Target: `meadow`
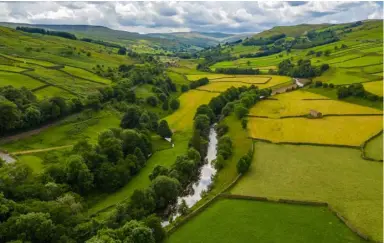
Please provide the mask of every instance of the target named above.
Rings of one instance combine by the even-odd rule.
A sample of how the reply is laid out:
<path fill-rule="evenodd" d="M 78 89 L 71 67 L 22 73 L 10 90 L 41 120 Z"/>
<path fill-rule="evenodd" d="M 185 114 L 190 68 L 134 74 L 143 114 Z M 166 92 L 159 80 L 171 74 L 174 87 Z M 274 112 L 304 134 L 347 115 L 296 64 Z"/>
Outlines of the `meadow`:
<path fill-rule="evenodd" d="M 202 86 L 196 89 L 200 90 L 212 92 L 223 92 L 232 86 L 237 88 L 243 86 L 249 86 L 253 85 L 251 83 L 247 83 L 231 81 L 227 81 L 223 82 L 210 82 L 209 84 Z M 269 82 L 255 84 L 259 89 L 270 88 L 281 85 L 283 85 L 291 83 L 291 79 L 290 77 L 282 76 L 272 75 L 269 77 L 273 78 L 268 81 Z M 216 81 L 221 81 L 221 78 Z M 262 75 L 263 79 L 266 77 Z"/>
<path fill-rule="evenodd" d="M 113 111 L 104 110 L 99 112 L 85 111 L 81 113 L 70 116 L 50 127 L 45 129 L 39 133 L 19 140 L 1 145 L 1 148 L 5 149 L 10 152 L 38 149 L 42 149 L 59 146 L 68 145 L 72 145 L 82 139 L 87 139 L 92 143 L 96 142 L 99 133 L 106 129 L 119 126 L 120 120 L 120 115 Z"/>
<path fill-rule="evenodd" d="M 365 90 L 378 96 L 383 97 L 383 81 L 381 80 L 382 81 L 368 82 L 363 84 Z"/>
<path fill-rule="evenodd" d="M 19 72 L 26 70 L 26 69 L 15 66 L 9 65 L 4 65 L 0 64 L 0 71 L 4 71 Z"/>
<path fill-rule="evenodd" d="M 202 213 L 197 215 L 171 235 L 166 241 L 170 243 L 220 242 L 224 243 L 241 242 L 293 242 L 298 243 L 315 242 L 346 242 L 350 243 L 355 242 L 364 242 L 335 217 L 327 208 L 321 207 L 302 206 L 264 202 L 243 200 L 221 199 L 210 206 Z"/>
<path fill-rule="evenodd" d="M 16 88 L 26 87 L 28 89 L 34 89 L 41 86 L 45 85 L 45 84 L 35 79 L 25 75 L 16 73 L 0 71 L 0 79 L 1 81 L 0 86 L 4 86 L 11 85 Z"/>
<path fill-rule="evenodd" d="M 279 145 L 261 142 L 255 142 L 255 150 L 251 168 L 232 189 L 231 193 L 235 194 L 267 197 L 273 199 L 283 198 L 287 199 L 306 200 L 327 202 L 332 206 L 355 227 L 376 240 L 382 239 L 383 195 L 383 164 L 364 160 L 360 156 L 360 150 L 356 149 L 300 145 Z"/>
<path fill-rule="evenodd" d="M 367 142 L 367 143 L 364 149 L 365 155 L 366 156 L 369 158 L 375 159 L 378 160 L 383 160 L 383 134 L 381 133 L 382 134 L 378 136 Z"/>
<path fill-rule="evenodd" d="M 69 73 L 74 76 L 84 79 L 93 80 L 91 81 L 99 82 L 105 84 L 110 84 L 111 82 L 111 80 L 106 79 L 99 76 L 91 72 L 87 71 L 83 69 L 78 68 L 69 66 L 65 66 L 62 70 Z"/>
<path fill-rule="evenodd" d="M 44 99 L 48 99 L 51 97 L 57 96 L 65 98 L 71 98 L 76 96 L 60 88 L 53 86 L 48 86 L 41 89 L 39 89 L 33 92 L 38 99 L 40 100 Z"/>
<path fill-rule="evenodd" d="M 277 119 L 263 118 L 250 118 L 248 125 L 249 133 L 252 138 L 268 140 L 276 143 L 283 142 L 306 143 L 337 145 L 359 146 L 370 137 L 378 133 L 382 128 L 382 116 L 333 116 L 329 117 L 324 117 L 320 119 L 296 118 Z"/>
<path fill-rule="evenodd" d="M 259 102 L 250 109 L 249 116 L 265 116 L 274 118 L 278 118 L 284 116 L 297 116 L 308 115 L 312 109 L 322 113 L 323 115 L 336 114 L 338 115 L 343 114 L 383 114 L 381 110 L 348 103 L 337 100 L 328 99 L 327 97 L 301 90 L 297 90 L 299 91 L 285 93 L 274 96 L 277 100 L 264 100 Z M 304 99 L 314 99 L 312 100 L 302 100 Z M 326 99 L 324 100 L 316 100 L 318 99 Z"/>
<path fill-rule="evenodd" d="M 193 120 L 195 112 L 200 105 L 204 104 L 208 104 L 210 100 L 215 97 L 219 95 L 216 93 L 206 92 L 195 90 L 191 90 L 183 94 L 179 97 L 180 103 L 180 108 L 173 113 L 165 118 L 169 124 L 169 127 L 175 132 L 187 131 L 191 131 L 193 127 Z"/>

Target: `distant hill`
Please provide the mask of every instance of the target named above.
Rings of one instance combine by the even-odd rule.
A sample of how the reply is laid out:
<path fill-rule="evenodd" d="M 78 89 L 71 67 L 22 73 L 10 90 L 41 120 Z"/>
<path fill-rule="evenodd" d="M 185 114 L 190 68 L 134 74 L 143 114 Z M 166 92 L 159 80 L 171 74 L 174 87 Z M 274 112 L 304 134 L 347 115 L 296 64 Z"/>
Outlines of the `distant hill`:
<path fill-rule="evenodd" d="M 291 37 L 297 37 L 302 35 L 306 32 L 311 30 L 315 30 L 325 28 L 331 26 L 331 24 L 299 24 L 301 25 L 289 26 L 276 26 L 271 29 L 264 31 L 252 36 L 252 38 L 257 38 L 264 37 L 262 38 L 268 37 L 279 34 L 286 34 L 286 36 Z"/>
<path fill-rule="evenodd" d="M 197 50 L 229 41 L 235 41 L 246 37 L 243 35 L 239 35 L 216 32 L 187 32 L 165 33 L 142 34 L 138 33 L 111 29 L 103 26 L 81 25 L 56 25 L 34 24 L 16 23 L 0 22 L 0 26 L 3 26 L 15 29 L 17 26 L 43 28 L 51 30 L 69 32 L 74 34 L 79 38 L 85 38 L 83 37 L 112 42 L 129 46 L 127 47 L 141 45 L 150 48 L 155 48 L 156 50 L 160 48 L 171 51 L 180 51 Z"/>

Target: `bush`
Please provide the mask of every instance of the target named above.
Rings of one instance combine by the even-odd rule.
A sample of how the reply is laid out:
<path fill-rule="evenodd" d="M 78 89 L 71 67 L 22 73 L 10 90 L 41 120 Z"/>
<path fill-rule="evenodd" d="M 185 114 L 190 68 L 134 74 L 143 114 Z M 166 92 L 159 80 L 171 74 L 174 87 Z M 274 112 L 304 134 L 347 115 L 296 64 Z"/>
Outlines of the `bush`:
<path fill-rule="evenodd" d="M 234 109 L 236 116 L 240 119 L 244 117 L 244 116 L 248 114 L 248 109 L 246 107 L 245 108 L 243 104 L 236 104 L 234 107 Z"/>
<path fill-rule="evenodd" d="M 244 129 L 248 128 L 247 127 L 248 120 L 246 119 L 242 119 L 241 124 L 242 124 L 242 128 Z"/>
<path fill-rule="evenodd" d="M 213 162 L 214 166 L 216 170 L 222 170 L 220 169 L 224 168 L 225 164 L 225 162 L 224 158 L 220 153 L 215 160 Z"/>
<path fill-rule="evenodd" d="M 323 88 L 328 88 L 328 83 L 323 83 Z"/>
<path fill-rule="evenodd" d="M 251 163 L 252 159 L 250 155 L 248 154 L 241 157 L 237 164 L 237 170 L 239 174 L 243 174 L 249 170 Z"/>
<path fill-rule="evenodd" d="M 172 110 L 176 110 L 180 107 L 180 103 L 178 99 L 173 99 L 170 104 L 170 106 Z"/>
<path fill-rule="evenodd" d="M 324 84 L 320 81 L 316 81 L 315 83 L 315 87 L 320 87 Z"/>
<path fill-rule="evenodd" d="M 329 88 L 334 88 L 334 84 L 332 83 L 330 83 L 329 86 Z"/>
<path fill-rule="evenodd" d="M 181 86 L 181 92 L 187 92 L 189 89 L 188 85 L 185 85 L 185 84 Z"/>
<path fill-rule="evenodd" d="M 146 102 L 153 107 L 157 106 L 158 100 L 155 96 L 149 96 L 148 98 L 147 96 Z"/>

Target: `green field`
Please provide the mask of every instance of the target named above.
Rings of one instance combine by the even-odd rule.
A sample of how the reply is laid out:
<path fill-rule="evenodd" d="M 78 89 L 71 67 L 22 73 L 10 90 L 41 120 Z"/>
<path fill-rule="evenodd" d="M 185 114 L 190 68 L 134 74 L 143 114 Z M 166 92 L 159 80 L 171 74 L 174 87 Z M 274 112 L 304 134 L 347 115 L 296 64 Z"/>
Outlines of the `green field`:
<path fill-rule="evenodd" d="M 96 82 L 98 82 L 106 84 L 110 84 L 111 82 L 111 80 L 106 79 L 99 76 L 95 74 L 90 72 L 83 69 L 73 67 L 69 66 L 65 66 L 62 70 L 71 74 L 77 77 L 85 79 L 92 80 Z"/>
<path fill-rule="evenodd" d="M 26 70 L 26 69 L 15 66 L 7 65 L 0 65 L 0 71 L 7 71 L 16 72 L 20 72 Z"/>
<path fill-rule="evenodd" d="M 38 99 L 42 100 L 43 99 L 47 99 L 51 97 L 57 96 L 65 98 L 70 98 L 75 97 L 74 95 L 64 90 L 54 86 L 50 86 L 34 91 L 34 93 Z"/>
<path fill-rule="evenodd" d="M 383 134 L 381 133 L 382 134 L 378 136 L 369 141 L 366 145 L 364 149 L 365 155 L 366 156 L 369 158 L 375 159 L 378 160 L 383 160 Z"/>
<path fill-rule="evenodd" d="M 41 158 L 33 155 L 22 155 L 17 157 L 18 163 L 20 163 L 25 164 L 31 168 L 34 173 L 41 173 L 43 170 L 44 166 Z"/>
<path fill-rule="evenodd" d="M 25 87 L 29 89 L 33 89 L 44 85 L 44 83 L 32 78 L 21 74 L 8 72 L 0 71 L 0 87 L 3 86 L 11 85 L 16 88 L 18 88 Z"/>
<path fill-rule="evenodd" d="M 84 111 L 83 113 L 71 116 L 65 119 L 56 125 L 48 128 L 38 134 L 10 143 L 0 145 L 0 147 L 11 152 L 36 149 L 41 149 L 59 146 L 75 144 L 79 139 L 88 139 L 92 143 L 96 141 L 98 136 L 98 133 L 109 128 L 118 127 L 120 122 L 120 115 L 113 111 L 104 110 L 106 111 L 94 112 Z"/>
<path fill-rule="evenodd" d="M 363 84 L 365 90 L 378 96 L 383 97 L 383 81 L 381 80 L 382 81 L 368 82 Z"/>
<path fill-rule="evenodd" d="M 383 206 L 383 164 L 367 161 L 360 157 L 360 151 L 356 149 L 314 146 L 278 145 L 260 142 L 256 142 L 254 156 L 250 171 L 245 175 L 230 192 L 234 194 L 257 196 L 262 196 L 275 199 L 279 198 L 327 202 L 331 205 L 358 229 L 376 240 L 380 240 L 383 235 L 382 228 Z"/>
<path fill-rule="evenodd" d="M 254 201 L 222 199 L 209 207 L 203 212 L 193 218 L 170 236 L 166 241 L 170 243 L 181 243 L 220 242 L 224 243 L 241 242 L 280 242 L 305 243 L 309 242 L 336 243 L 344 242 L 348 243 L 357 242 L 364 242 L 333 215 L 327 208 L 321 207 L 303 206 Z"/>

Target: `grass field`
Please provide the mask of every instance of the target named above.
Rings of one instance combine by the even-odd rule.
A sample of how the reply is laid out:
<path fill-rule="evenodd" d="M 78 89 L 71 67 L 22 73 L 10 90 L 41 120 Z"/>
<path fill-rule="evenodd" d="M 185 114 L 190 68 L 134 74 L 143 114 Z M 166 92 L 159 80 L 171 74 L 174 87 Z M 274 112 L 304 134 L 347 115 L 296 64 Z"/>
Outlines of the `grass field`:
<path fill-rule="evenodd" d="M 310 200 L 328 202 L 357 228 L 377 240 L 382 239 L 383 195 L 383 164 L 364 160 L 360 156 L 360 150 L 355 149 L 315 146 L 279 145 L 260 142 L 255 142 L 255 151 L 251 168 L 230 192 L 234 194 L 257 196 L 264 196 L 270 198 L 281 198 L 301 200 Z"/>
<path fill-rule="evenodd" d="M 92 143 L 96 142 L 99 132 L 114 127 L 118 127 L 120 122 L 120 115 L 119 115 L 112 111 L 105 110 L 97 113 L 93 112 L 87 113 L 86 111 L 80 114 L 71 116 L 65 119 L 59 124 L 48 128 L 38 134 L 10 143 L 0 145 L 0 147 L 9 151 L 12 152 L 36 149 L 41 149 L 58 146 L 75 144 L 79 139 L 87 139 Z"/>
<path fill-rule="evenodd" d="M 222 74 L 217 74 L 207 73 L 203 74 L 192 74 L 186 75 L 189 81 L 195 81 L 202 78 L 208 78 L 210 80 L 225 78 L 231 77 L 235 77 L 235 75 Z"/>
<path fill-rule="evenodd" d="M 335 217 L 328 209 L 321 207 L 302 206 L 242 200 L 221 199 L 209 207 L 171 235 L 166 241 L 170 243 L 185 243 L 216 242 L 226 243 L 239 242 L 268 242 L 305 243 L 310 242 L 335 243 L 346 242 L 344 243 L 364 242 Z"/>
<path fill-rule="evenodd" d="M 18 163 L 22 163 L 27 165 L 31 168 L 34 173 L 41 173 L 43 170 L 44 166 L 41 158 L 33 155 L 20 155 L 22 156 L 17 156 L 17 159 Z"/>
<path fill-rule="evenodd" d="M 53 86 L 49 86 L 35 91 L 34 92 L 34 93 L 38 99 L 42 100 L 43 99 L 47 99 L 51 97 L 57 96 L 65 98 L 70 98 L 74 97 L 74 95 L 62 89 Z"/>
<path fill-rule="evenodd" d="M 157 165 L 160 165 L 168 167 L 172 165 L 175 161 L 177 156 L 181 155 L 185 153 L 188 146 L 188 140 L 191 134 L 175 134 L 173 138 L 175 146 L 173 148 L 155 152 L 147 162 L 147 164 L 142 168 L 138 174 L 129 181 L 126 185 L 116 192 L 100 197 L 103 198 L 95 204 L 91 205 L 88 211 L 89 214 L 93 214 L 103 209 L 114 205 L 124 200 L 129 198 L 136 189 L 141 189 L 148 188 L 151 182 L 149 178 L 149 175 Z"/>
<path fill-rule="evenodd" d="M 181 85 L 185 84 L 188 85 L 189 83 L 189 81 L 184 78 L 184 76 L 178 73 L 173 72 L 169 71 L 167 71 L 167 74 L 175 84 Z"/>
<path fill-rule="evenodd" d="M 382 128 L 382 116 L 351 116 L 347 117 L 339 116 L 334 117 L 324 117 L 320 119 L 296 118 L 277 119 L 261 118 L 250 118 L 249 120 L 248 127 L 251 138 L 264 139 L 274 142 L 290 142 L 305 143 L 328 144 L 342 145 L 359 146 L 370 137 L 379 132 Z"/>
<path fill-rule="evenodd" d="M 33 89 L 41 86 L 45 84 L 33 78 L 21 74 L 8 72 L 0 71 L 0 87 L 3 86 L 11 85 L 16 88 L 25 87 L 28 89 Z"/>
<path fill-rule="evenodd" d="M 267 83 L 270 79 L 270 77 L 262 76 L 254 76 L 240 75 L 235 76 L 237 77 L 233 77 L 223 78 L 211 80 L 211 82 L 243 82 L 251 84 L 263 84 Z"/>
<path fill-rule="evenodd" d="M 381 135 L 374 138 L 367 143 L 364 149 L 365 153 L 366 156 L 377 160 L 383 160 L 383 134 L 381 134 Z"/>
<path fill-rule="evenodd" d="M 352 69 L 336 68 L 332 67 L 321 75 L 322 76 L 316 77 L 315 76 L 314 81 L 319 81 L 331 83 L 336 84 L 347 84 L 364 82 L 376 80 L 378 79 L 377 76 L 371 74 L 365 73 L 364 73 L 359 69 Z"/>
<path fill-rule="evenodd" d="M 191 90 L 182 94 L 179 98 L 180 102 L 180 106 L 178 110 L 177 110 L 165 119 L 169 123 L 169 127 L 173 130 L 178 132 L 183 131 L 191 131 L 193 126 L 193 119 L 196 110 L 200 105 L 204 104 L 208 104 L 211 99 L 219 95 L 218 93 L 213 93 L 195 90 Z"/>
<path fill-rule="evenodd" d="M 383 95 L 383 81 L 374 81 L 376 82 L 372 82 L 364 83 L 363 85 L 365 89 L 365 90 L 369 92 L 377 95 L 382 97 Z"/>
<path fill-rule="evenodd" d="M 342 101 L 363 106 L 370 107 L 377 109 L 383 110 L 383 104 L 380 100 L 376 101 L 370 101 L 370 100 L 357 97 L 349 96 L 351 97 L 344 98 Z M 304 90 L 306 90 L 306 91 L 325 96 L 331 99 L 337 100 L 338 99 L 337 94 L 337 89 L 321 88 L 309 88 Z"/>
<path fill-rule="evenodd" d="M 237 88 L 243 86 L 249 86 L 252 84 L 248 83 L 246 83 L 227 81 L 229 82 L 210 82 L 209 84 L 202 86 L 197 89 L 201 90 L 217 92 L 222 92 L 233 86 Z M 283 76 L 271 75 L 272 79 L 266 83 L 264 84 L 254 84 L 260 89 L 269 88 L 275 86 L 286 83 L 290 82 L 291 78 L 289 77 Z M 221 78 L 216 81 L 221 81 Z M 264 75 L 263 78 L 265 77 Z"/>
<path fill-rule="evenodd" d="M 34 64 L 46 67 L 50 67 L 57 66 L 56 64 L 50 62 L 38 60 L 37 59 L 33 59 L 22 57 L 13 56 L 2 54 L 0 54 L 2 56 L 8 59 L 10 59 L 19 62 L 30 64 Z"/>
<path fill-rule="evenodd" d="M 322 113 L 323 115 L 328 114 L 382 114 L 383 112 L 377 109 L 362 106 L 348 103 L 336 100 L 301 100 L 304 99 L 328 99 L 326 97 L 302 90 L 297 90 L 297 91 L 280 94 L 273 97 L 279 100 L 264 100 L 259 102 L 250 109 L 250 115 L 261 116 L 266 116 L 276 118 L 283 116 L 296 116 L 309 114 L 310 110 L 313 109 Z"/>
<path fill-rule="evenodd" d="M 111 80 L 106 79 L 99 76 L 95 74 L 90 72 L 83 69 L 73 67 L 69 66 L 65 66 L 62 70 L 71 74 L 77 77 L 91 80 L 102 83 L 106 84 L 110 84 L 111 82 Z"/>
<path fill-rule="evenodd" d="M 7 65 L 0 65 L 0 71 L 5 71 L 20 72 L 26 70 L 26 69 L 15 66 Z"/>

